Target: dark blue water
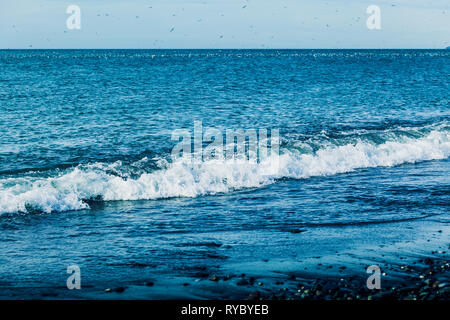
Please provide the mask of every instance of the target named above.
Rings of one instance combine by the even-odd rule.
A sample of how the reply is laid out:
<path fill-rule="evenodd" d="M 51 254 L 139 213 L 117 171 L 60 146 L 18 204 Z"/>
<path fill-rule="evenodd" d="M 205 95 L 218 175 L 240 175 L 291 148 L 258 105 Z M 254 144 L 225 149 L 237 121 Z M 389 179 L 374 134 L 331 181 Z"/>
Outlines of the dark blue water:
<path fill-rule="evenodd" d="M 418 219 L 447 219 L 450 200 L 450 113 L 449 96 L 450 52 L 443 50 L 270 50 L 258 51 L 236 50 L 125 50 L 41 51 L 0 51 L 0 287 L 8 294 L 30 297 L 32 293 L 18 289 L 65 287 L 66 266 L 77 263 L 82 270 L 84 284 L 94 290 L 116 284 L 131 284 L 148 279 L 194 278 L 204 273 L 219 273 L 229 264 L 285 257 L 294 251 L 296 257 L 327 249 L 323 245 L 314 247 L 314 239 L 302 248 L 302 242 L 285 236 L 291 229 L 321 230 L 390 222 L 401 229 L 403 224 Z M 171 161 L 171 150 L 177 143 L 170 138 L 174 129 L 186 129 L 193 133 L 194 121 L 201 121 L 204 129 L 280 129 L 280 146 L 276 171 L 265 172 L 273 165 L 271 157 L 264 163 L 245 163 L 228 160 L 185 162 Z"/>

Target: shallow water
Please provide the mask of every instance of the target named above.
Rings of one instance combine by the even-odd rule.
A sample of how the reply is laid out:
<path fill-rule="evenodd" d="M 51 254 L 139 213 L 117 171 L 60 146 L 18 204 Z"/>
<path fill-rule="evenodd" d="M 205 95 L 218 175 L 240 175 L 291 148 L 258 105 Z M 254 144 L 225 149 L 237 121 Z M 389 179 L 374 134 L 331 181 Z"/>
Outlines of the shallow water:
<path fill-rule="evenodd" d="M 295 258 L 326 254 L 330 247 L 305 235 L 305 246 L 298 237 L 308 234 L 329 235 L 334 248 L 357 246 L 376 243 L 376 238 L 355 236 L 370 224 L 391 223 L 393 231 L 416 220 L 447 224 L 450 199 L 450 112 L 448 96 L 450 52 L 442 50 L 274 50 L 258 51 L 236 50 L 211 51 L 205 50 L 131 50 L 27 51 L 0 51 L 0 131 L 0 286 L 5 290 L 34 287 L 55 288 L 65 286 L 67 265 L 74 264 L 81 266 L 84 285 L 97 288 L 141 282 L 145 279 L 195 278 L 226 270 L 233 264 L 288 257 L 295 250 Z M 170 152 L 177 142 L 171 140 L 172 130 L 184 128 L 193 132 L 194 121 L 202 121 L 203 128 L 234 129 L 280 129 L 280 158 L 274 171 L 272 157 L 260 163 L 223 159 L 191 162 L 171 161 Z M 405 232 L 392 235 L 391 244 L 405 238 Z M 291 230 L 305 229 L 293 242 Z M 337 236 L 349 231 L 348 237 Z M 24 297 L 33 296 L 26 290 Z M 384 235 L 384 245 L 390 238 Z"/>

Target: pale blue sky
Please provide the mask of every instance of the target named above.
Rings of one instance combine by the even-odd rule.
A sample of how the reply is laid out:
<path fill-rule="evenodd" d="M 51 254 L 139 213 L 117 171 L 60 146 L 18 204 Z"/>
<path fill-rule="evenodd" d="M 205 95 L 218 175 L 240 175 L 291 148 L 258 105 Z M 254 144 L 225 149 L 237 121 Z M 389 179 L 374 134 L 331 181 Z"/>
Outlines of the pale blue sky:
<path fill-rule="evenodd" d="M 0 0 L 0 48 L 228 48 L 442 48 L 450 46 L 450 0 L 425 1 L 421 0 L 394 0 L 390 1 L 322 0 L 189 0 L 77 0 L 71 1 L 49 0 Z M 66 26 L 66 9 L 71 3 L 81 7 L 81 30 L 68 30 Z M 366 8 L 370 5 L 378 5 L 381 9 L 381 30 L 369 30 L 366 26 Z"/>

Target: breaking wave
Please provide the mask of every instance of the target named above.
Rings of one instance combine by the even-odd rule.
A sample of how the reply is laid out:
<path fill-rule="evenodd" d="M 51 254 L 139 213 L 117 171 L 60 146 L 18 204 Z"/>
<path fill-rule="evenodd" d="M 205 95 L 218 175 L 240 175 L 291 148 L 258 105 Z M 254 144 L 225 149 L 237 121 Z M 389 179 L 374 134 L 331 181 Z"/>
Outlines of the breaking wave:
<path fill-rule="evenodd" d="M 48 177 L 44 177 L 34 174 L 0 179 L 0 214 L 37 211 L 46 213 L 73 210 L 89 209 L 88 200 L 110 201 L 119 200 L 149 200 L 176 197 L 194 197 L 202 195 L 231 192 L 238 189 L 263 186 L 284 178 L 302 179 L 314 176 L 325 176 L 349 172 L 359 168 L 386 167 L 429 160 L 447 159 L 450 154 L 450 131 L 446 125 L 425 132 L 415 129 L 414 134 L 392 134 L 381 142 L 376 139 L 365 139 L 360 136 L 349 142 L 343 140 L 338 143 L 327 141 L 323 142 L 322 146 L 313 151 L 298 147 L 296 142 L 289 146 L 280 148 L 280 157 L 272 156 L 259 163 L 235 159 L 220 159 L 193 162 L 181 160 L 172 163 L 160 159 L 158 169 L 134 175 L 127 173 L 126 166 L 119 161 L 111 164 L 99 163 L 78 166 Z"/>

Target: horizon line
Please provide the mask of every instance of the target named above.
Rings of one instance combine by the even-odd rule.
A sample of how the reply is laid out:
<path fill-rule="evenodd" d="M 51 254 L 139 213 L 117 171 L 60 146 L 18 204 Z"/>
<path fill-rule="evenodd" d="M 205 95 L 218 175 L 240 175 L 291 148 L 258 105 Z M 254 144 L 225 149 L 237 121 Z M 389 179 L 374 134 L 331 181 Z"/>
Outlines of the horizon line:
<path fill-rule="evenodd" d="M 449 50 L 450 46 L 447 47 L 439 48 L 381 48 L 323 48 L 265 48 L 0 48 L 0 50 Z"/>

